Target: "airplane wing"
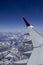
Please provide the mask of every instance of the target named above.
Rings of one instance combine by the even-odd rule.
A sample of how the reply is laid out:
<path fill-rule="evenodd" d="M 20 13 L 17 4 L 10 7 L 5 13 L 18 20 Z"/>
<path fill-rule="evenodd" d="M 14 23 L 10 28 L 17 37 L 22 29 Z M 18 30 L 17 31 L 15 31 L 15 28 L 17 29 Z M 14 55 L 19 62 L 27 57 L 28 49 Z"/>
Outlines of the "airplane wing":
<path fill-rule="evenodd" d="M 23 17 L 23 19 L 25 23 L 28 28 L 31 40 L 32 40 L 33 46 L 33 50 L 31 55 L 29 59 L 28 60 L 27 65 L 43 65 L 43 37 L 39 32 L 38 33 L 36 29 L 35 31 L 35 28 L 31 25 L 30 25 L 28 21 Z"/>

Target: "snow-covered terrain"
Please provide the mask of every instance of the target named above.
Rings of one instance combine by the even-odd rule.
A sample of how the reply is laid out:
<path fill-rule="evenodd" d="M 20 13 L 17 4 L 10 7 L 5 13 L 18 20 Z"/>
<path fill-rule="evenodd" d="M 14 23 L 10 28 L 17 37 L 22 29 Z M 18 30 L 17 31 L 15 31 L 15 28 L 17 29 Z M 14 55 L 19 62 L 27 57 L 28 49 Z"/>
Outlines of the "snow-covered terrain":
<path fill-rule="evenodd" d="M 29 33 L 24 33 L 18 32 L 20 33 L 0 33 L 0 65 L 13 65 L 14 62 L 20 60 L 24 59 L 28 59 L 30 55 L 26 56 L 27 55 L 23 55 L 24 52 L 29 51 L 33 49 L 32 40 L 31 42 L 29 35 L 30 37 Z"/>

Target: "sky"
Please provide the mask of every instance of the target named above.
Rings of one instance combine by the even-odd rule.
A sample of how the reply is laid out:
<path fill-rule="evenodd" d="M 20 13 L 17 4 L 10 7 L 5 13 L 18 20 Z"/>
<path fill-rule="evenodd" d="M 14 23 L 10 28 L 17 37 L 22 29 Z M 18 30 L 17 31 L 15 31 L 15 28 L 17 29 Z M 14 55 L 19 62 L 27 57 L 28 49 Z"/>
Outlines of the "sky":
<path fill-rule="evenodd" d="M 19 30 L 25 29 L 26 27 L 22 19 L 22 16 L 24 16 L 30 23 L 31 24 L 41 29 L 43 29 L 43 0 L 0 0 L 0 32 L 13 32 Z"/>

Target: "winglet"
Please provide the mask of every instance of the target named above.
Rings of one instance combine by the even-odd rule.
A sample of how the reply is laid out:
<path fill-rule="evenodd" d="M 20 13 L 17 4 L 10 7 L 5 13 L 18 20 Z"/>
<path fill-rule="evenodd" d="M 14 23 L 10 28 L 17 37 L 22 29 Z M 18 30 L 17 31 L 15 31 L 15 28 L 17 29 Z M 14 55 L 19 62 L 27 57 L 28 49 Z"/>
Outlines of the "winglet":
<path fill-rule="evenodd" d="M 23 19 L 27 27 L 31 25 L 30 24 L 25 18 L 24 16 Z"/>

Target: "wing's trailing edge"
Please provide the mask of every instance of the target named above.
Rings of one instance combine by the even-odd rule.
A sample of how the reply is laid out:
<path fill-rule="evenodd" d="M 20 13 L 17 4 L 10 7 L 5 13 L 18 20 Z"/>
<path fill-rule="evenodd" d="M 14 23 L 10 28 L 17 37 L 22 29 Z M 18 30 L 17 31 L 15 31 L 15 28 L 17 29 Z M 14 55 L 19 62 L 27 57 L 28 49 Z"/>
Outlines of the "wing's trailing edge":
<path fill-rule="evenodd" d="M 27 51 L 27 52 L 22 53 L 24 54 L 29 54 L 33 52 L 31 51 Z"/>
<path fill-rule="evenodd" d="M 22 59 L 24 60 L 15 61 L 14 64 L 15 65 L 27 65 L 27 63 L 28 59 Z"/>

